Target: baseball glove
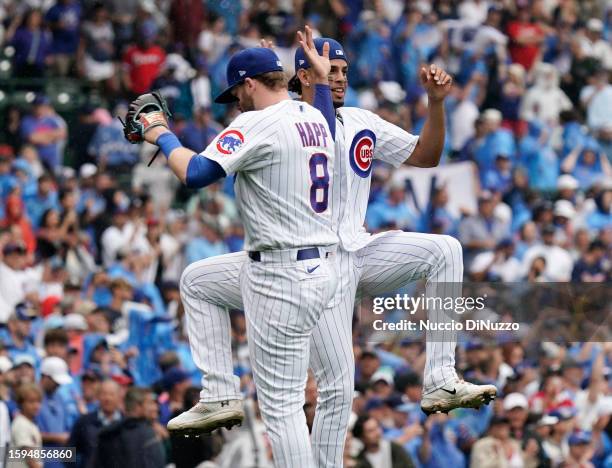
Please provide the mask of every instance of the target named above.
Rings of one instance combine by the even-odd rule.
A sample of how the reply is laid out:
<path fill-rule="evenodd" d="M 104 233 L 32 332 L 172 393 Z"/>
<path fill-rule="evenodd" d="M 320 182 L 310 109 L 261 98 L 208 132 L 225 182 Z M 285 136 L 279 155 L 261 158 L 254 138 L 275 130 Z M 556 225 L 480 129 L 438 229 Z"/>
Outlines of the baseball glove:
<path fill-rule="evenodd" d="M 168 120 L 171 116 L 164 98 L 157 92 L 152 92 L 141 95 L 130 103 L 125 122 L 122 121 L 125 138 L 131 143 L 136 144 L 144 141 L 144 135 L 149 129 L 159 126 L 168 127 Z"/>

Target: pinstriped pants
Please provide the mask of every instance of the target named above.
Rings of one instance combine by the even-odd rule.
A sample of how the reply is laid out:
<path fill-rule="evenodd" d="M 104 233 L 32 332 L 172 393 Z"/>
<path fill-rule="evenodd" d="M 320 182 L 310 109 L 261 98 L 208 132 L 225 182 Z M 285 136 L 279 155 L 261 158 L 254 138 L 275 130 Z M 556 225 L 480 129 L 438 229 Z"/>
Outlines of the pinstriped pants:
<path fill-rule="evenodd" d="M 457 239 L 447 236 L 396 231 L 375 235 L 365 247 L 350 253 L 339 248 L 337 258 L 339 273 L 336 295 L 322 314 L 312 333 L 310 345 L 310 366 L 316 378 L 319 393 L 311 439 L 318 467 L 341 468 L 344 443 L 351 410 L 354 387 L 354 359 L 352 347 L 352 318 L 356 295 L 373 296 L 394 291 L 415 280 L 427 279 L 427 296 L 460 295 L 463 272 L 462 248 Z M 248 258 L 244 251 L 198 261 L 188 266 L 181 277 L 181 295 L 187 314 L 187 323 L 191 349 L 195 363 L 204 373 L 201 400 L 210 402 L 241 397 L 238 378 L 233 375 L 230 322 L 227 309 L 244 309 L 240 285 L 240 273 Z M 453 381 L 456 377 L 454 366 L 456 334 L 448 331 L 443 333 L 427 332 L 424 393 L 428 393 Z M 430 321 L 444 322 L 453 319 L 441 311 L 429 310 Z"/>

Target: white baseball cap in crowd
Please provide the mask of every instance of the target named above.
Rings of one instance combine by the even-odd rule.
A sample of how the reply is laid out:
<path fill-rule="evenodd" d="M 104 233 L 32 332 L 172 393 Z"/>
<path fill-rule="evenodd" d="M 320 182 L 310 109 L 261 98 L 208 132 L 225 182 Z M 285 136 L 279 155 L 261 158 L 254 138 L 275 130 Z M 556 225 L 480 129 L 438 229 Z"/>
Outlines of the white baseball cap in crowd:
<path fill-rule="evenodd" d="M 563 217 L 571 220 L 575 215 L 576 211 L 573 205 L 570 201 L 566 200 L 558 200 L 554 206 L 554 216 Z"/>
<path fill-rule="evenodd" d="M 578 189 L 579 185 L 578 181 L 572 176 L 568 174 L 564 174 L 559 177 L 557 181 L 557 190 L 563 190 L 567 189 L 570 190 L 574 190 Z"/>
<path fill-rule="evenodd" d="M 58 357 L 53 356 L 43 359 L 40 369 L 41 375 L 45 375 L 51 378 L 56 384 L 61 385 L 72 383 L 72 378 L 69 374 L 67 365 L 65 361 Z"/>
<path fill-rule="evenodd" d="M 504 411 L 508 411 L 515 408 L 528 409 L 528 403 L 527 399 L 523 394 L 515 392 L 516 393 L 511 393 L 506 396 L 503 401 L 503 407 Z"/>
<path fill-rule="evenodd" d="M 71 330 L 86 331 L 88 328 L 87 322 L 83 315 L 76 313 L 72 313 L 64 316 L 64 328 L 67 330 Z"/>
<path fill-rule="evenodd" d="M 11 369 L 13 368 L 13 364 L 11 360 L 6 356 L 0 356 L 0 374 L 6 373 L 7 372 Z"/>
<path fill-rule="evenodd" d="M 601 19 L 597 18 L 592 18 L 587 21 L 587 29 L 591 31 L 598 32 L 602 32 L 604 28 L 604 25 Z"/>

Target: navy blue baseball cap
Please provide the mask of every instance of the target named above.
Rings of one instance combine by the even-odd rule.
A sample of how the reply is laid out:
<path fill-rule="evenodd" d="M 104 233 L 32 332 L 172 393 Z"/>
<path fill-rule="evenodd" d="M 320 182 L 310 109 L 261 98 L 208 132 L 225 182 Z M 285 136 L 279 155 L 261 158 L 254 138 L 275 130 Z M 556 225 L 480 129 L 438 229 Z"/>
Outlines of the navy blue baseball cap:
<path fill-rule="evenodd" d="M 314 41 L 315 48 L 321 56 L 323 52 L 323 47 L 326 42 L 330 44 L 329 58 L 330 60 L 339 59 L 346 61 L 348 63 L 343 47 L 338 41 L 330 38 L 316 38 Z M 295 54 L 294 62 L 296 75 L 299 69 L 306 69 L 310 67 L 309 63 L 303 48 L 302 47 L 298 47 Z"/>
<path fill-rule="evenodd" d="M 238 100 L 230 93 L 234 87 L 243 83 L 246 78 L 251 78 L 265 73 L 277 71 L 283 71 L 282 63 L 278 57 L 271 49 L 258 47 L 259 48 L 247 48 L 233 55 L 228 64 L 227 69 L 227 77 L 228 87 L 214 99 L 216 103 L 230 103 Z"/>

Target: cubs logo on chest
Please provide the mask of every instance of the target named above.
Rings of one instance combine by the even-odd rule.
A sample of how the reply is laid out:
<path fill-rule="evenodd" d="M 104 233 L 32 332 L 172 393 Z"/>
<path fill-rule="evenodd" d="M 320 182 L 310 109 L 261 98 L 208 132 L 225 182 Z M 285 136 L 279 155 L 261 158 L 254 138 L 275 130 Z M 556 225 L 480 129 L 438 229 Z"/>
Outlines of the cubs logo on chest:
<path fill-rule="evenodd" d="M 228 155 L 232 154 L 240 148 L 244 142 L 244 137 L 240 131 L 231 129 L 224 132 L 219 136 L 216 144 L 216 148 L 221 154 Z"/>
<path fill-rule="evenodd" d="M 366 178 L 370 175 L 371 171 L 374 150 L 376 142 L 376 136 L 371 130 L 365 129 L 358 132 L 354 137 L 351 144 L 349 152 L 349 158 L 350 164 L 353 170 L 359 177 Z"/>

